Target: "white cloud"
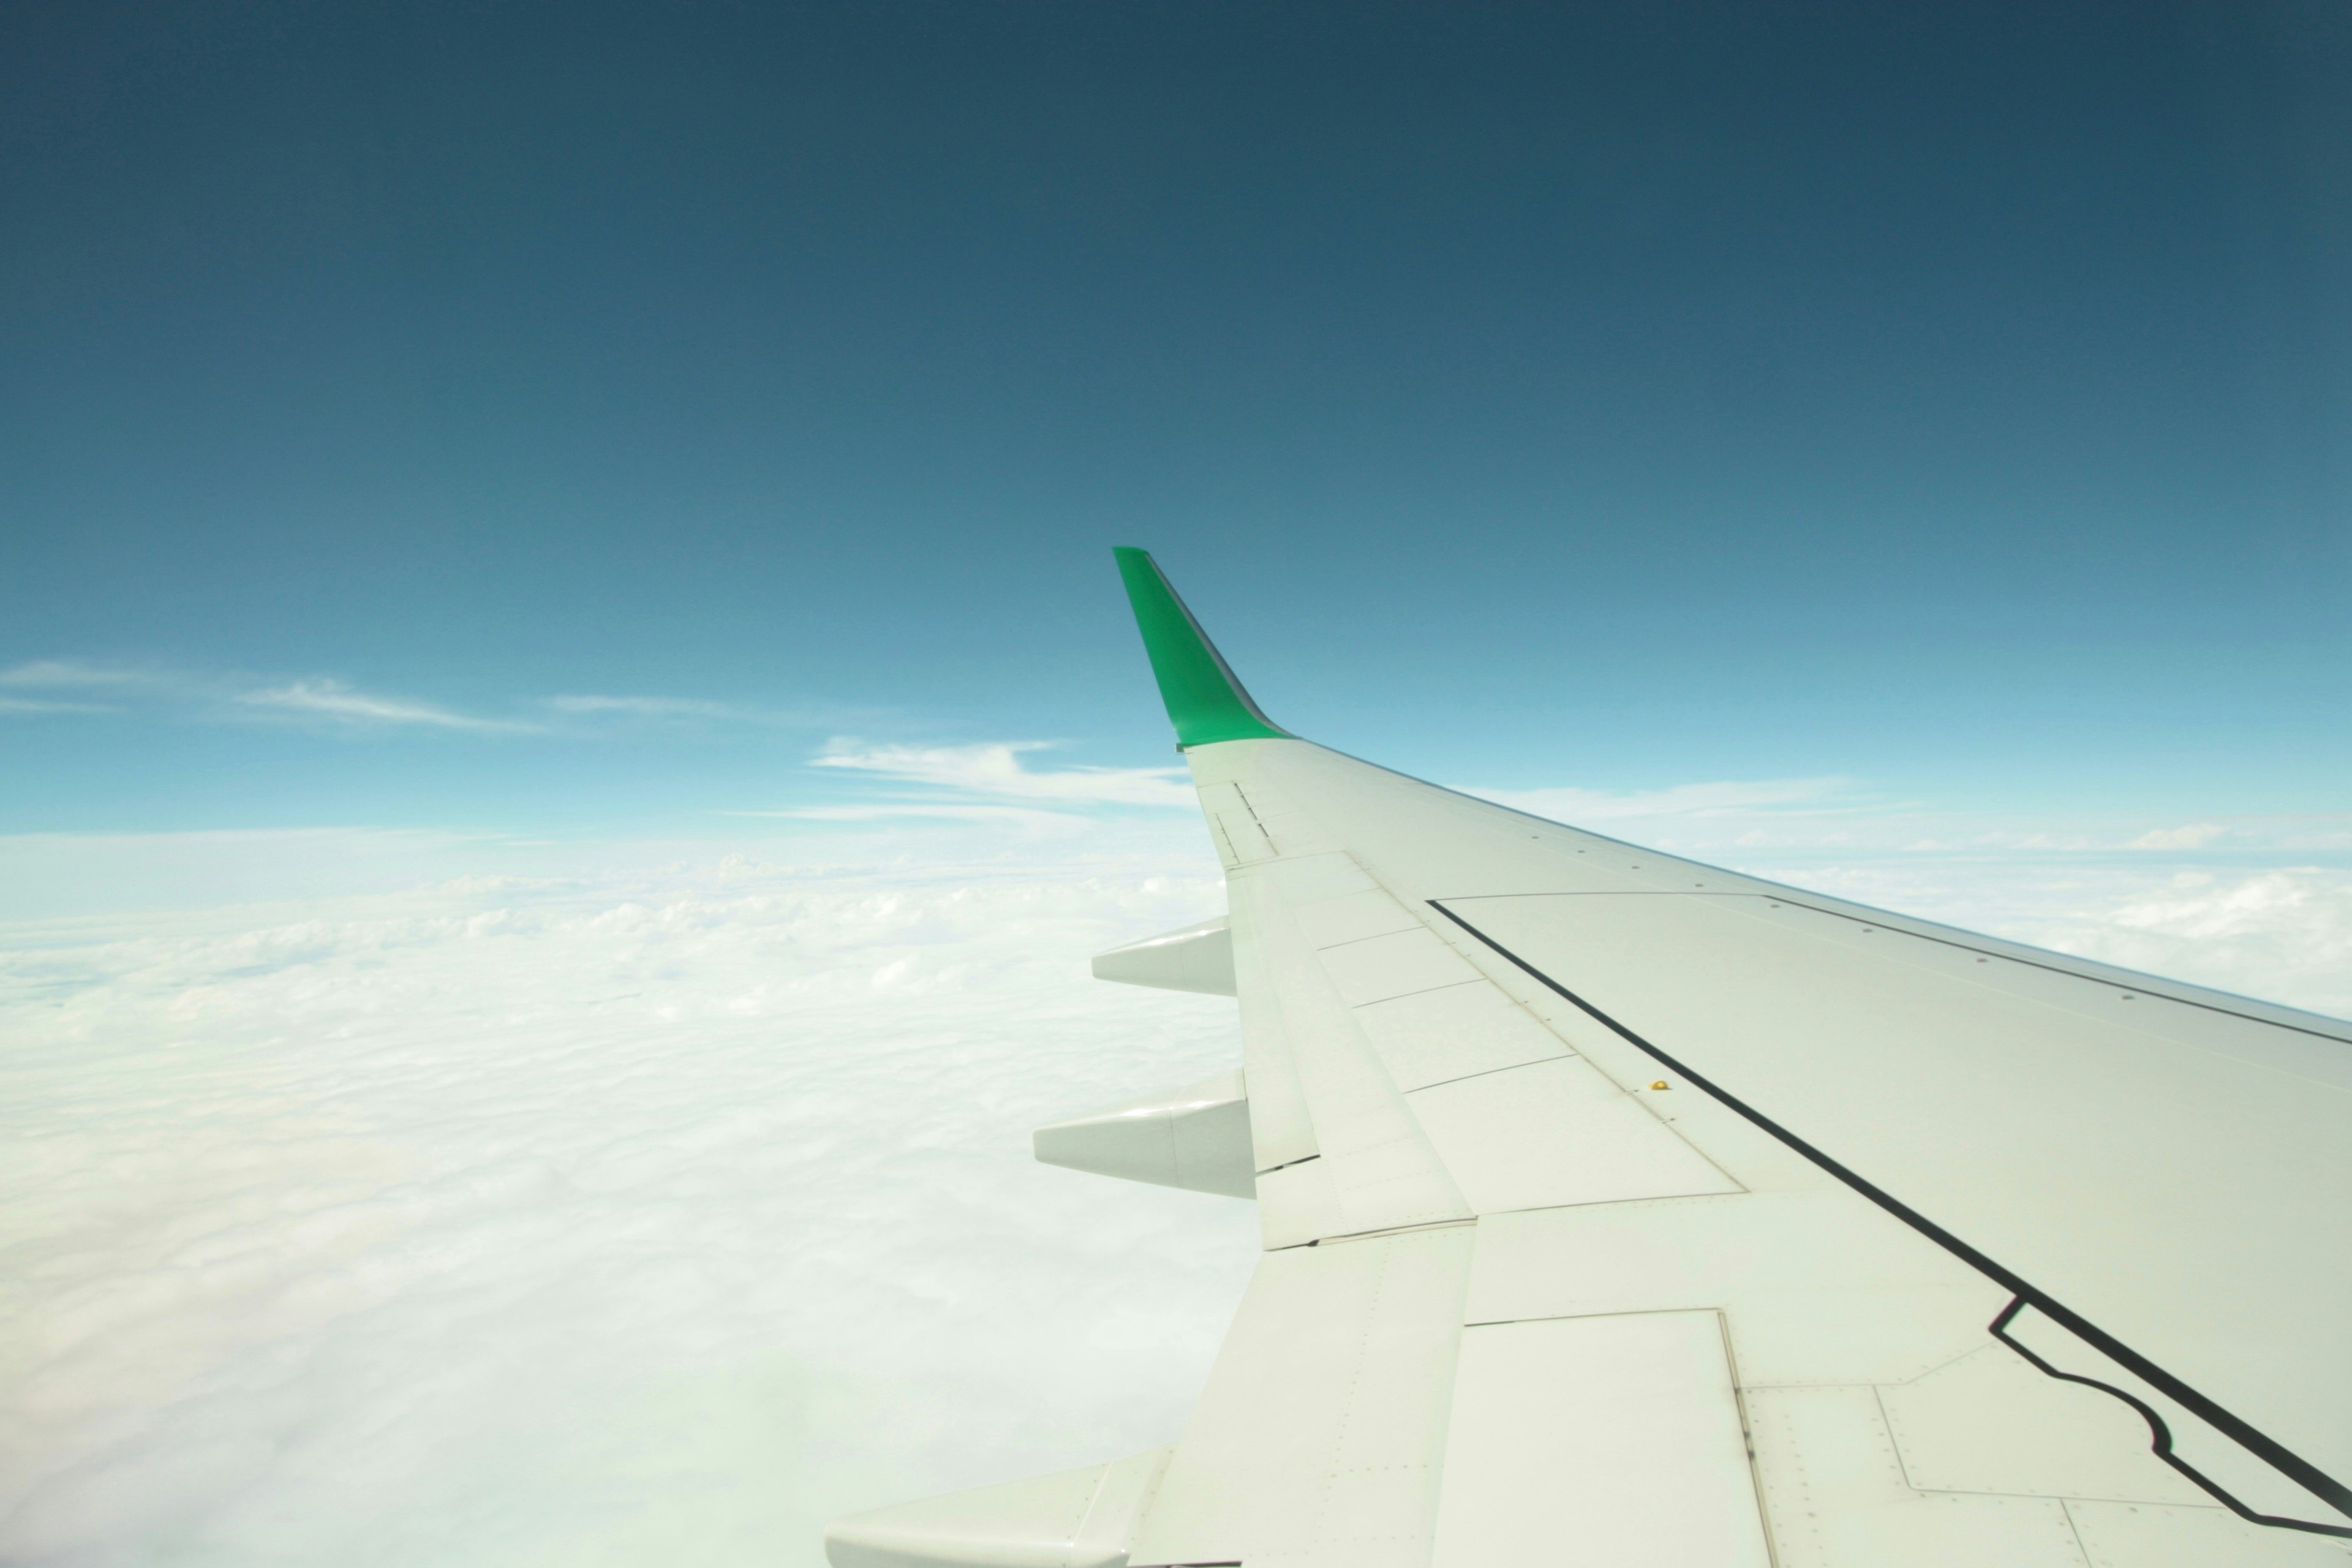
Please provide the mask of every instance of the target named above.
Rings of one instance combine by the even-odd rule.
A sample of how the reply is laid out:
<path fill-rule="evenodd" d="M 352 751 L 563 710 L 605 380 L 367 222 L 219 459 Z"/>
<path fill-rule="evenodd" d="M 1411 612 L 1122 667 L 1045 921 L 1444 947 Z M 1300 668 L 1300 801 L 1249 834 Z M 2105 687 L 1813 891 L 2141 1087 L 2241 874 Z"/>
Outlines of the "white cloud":
<path fill-rule="evenodd" d="M 163 834 L 37 834 L 0 836 L 0 934 L 13 922 L 81 919 L 142 910 L 165 922 L 180 917 L 163 911 L 388 892 L 472 872 L 495 860 L 510 872 L 548 875 L 550 852 L 482 836 L 424 830 L 320 828 L 298 830 L 230 830 Z"/>
<path fill-rule="evenodd" d="M 2186 975 L 2229 991 L 2279 999 L 2338 1016 L 2352 1016 L 2352 879 L 2340 872 L 2301 867 L 2236 875 L 2200 871 L 2178 873 L 2157 887 L 2136 889 L 2103 910 L 2090 926 L 2053 933 L 2072 951 L 2142 970 Z"/>
<path fill-rule="evenodd" d="M 1122 768 L 1086 767 L 1034 772 L 1023 764 L 1024 754 L 1049 749 L 1045 742 L 997 742 L 953 747 L 866 746 L 854 741 L 835 740 L 813 761 L 813 765 L 857 772 L 897 782 L 924 784 L 966 795 L 1072 805 L 1112 805 L 1189 808 L 1198 804 L 1182 768 Z"/>
<path fill-rule="evenodd" d="M 2224 825 L 2212 823 L 2200 823 L 2168 828 L 2150 830 L 2131 840 L 2126 847 L 2150 849 L 2193 849 L 2204 847 L 2230 831 Z"/>
<path fill-rule="evenodd" d="M 406 894 L 0 931 L 0 1035 L 9 1038 L 12 1092 L 0 1106 L 0 1241 L 13 1263 L 0 1306 L 0 1560 L 31 1565 L 125 1561 L 818 1563 L 821 1522 L 838 1511 L 1081 1463 L 1171 1440 L 1197 1389 L 1257 1250 L 1249 1205 L 1045 1169 L 1028 1157 L 1031 1126 L 1228 1065 L 1239 1050 L 1231 1003 L 1098 984 L 1085 974 L 1088 952 L 1222 907 L 1204 846 L 1155 866 L 1075 858 L 945 876 L 782 869 L 746 853 L 656 871 L 591 870 L 523 884 L 494 874 Z"/>
<path fill-rule="evenodd" d="M 511 731 L 530 728 L 517 723 L 472 717 L 431 704 L 362 692 L 335 679 L 298 679 L 283 686 L 242 692 L 235 700 L 254 709 L 321 719 L 352 725 L 419 726 L 483 731 Z"/>

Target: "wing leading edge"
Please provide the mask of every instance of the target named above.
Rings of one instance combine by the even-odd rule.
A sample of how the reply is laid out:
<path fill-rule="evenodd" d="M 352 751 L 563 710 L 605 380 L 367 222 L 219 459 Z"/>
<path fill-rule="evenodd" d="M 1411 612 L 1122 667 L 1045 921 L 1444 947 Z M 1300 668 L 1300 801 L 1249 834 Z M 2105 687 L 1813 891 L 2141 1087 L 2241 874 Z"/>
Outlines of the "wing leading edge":
<path fill-rule="evenodd" d="M 891 1563 L 1128 1564 L 1459 1564 L 1570 1553 L 1612 1563 L 2168 1568 L 2345 1562 L 2352 1507 L 2352 1339 L 2337 1328 L 2352 1280 L 2344 1215 L 2352 1194 L 2352 1026 L 1904 918 L 1662 855 L 1459 795 L 1296 739 L 1265 718 L 1147 553 L 1122 549 L 1118 564 L 1227 878 L 1250 1155 L 1266 1254 L 1187 1429 L 1130 1507 L 1118 1550 L 1038 1521 L 1012 1558 L 1003 1540 L 932 1546 Z M 863 1542 L 893 1537 L 888 1510 L 842 1525 Z"/>

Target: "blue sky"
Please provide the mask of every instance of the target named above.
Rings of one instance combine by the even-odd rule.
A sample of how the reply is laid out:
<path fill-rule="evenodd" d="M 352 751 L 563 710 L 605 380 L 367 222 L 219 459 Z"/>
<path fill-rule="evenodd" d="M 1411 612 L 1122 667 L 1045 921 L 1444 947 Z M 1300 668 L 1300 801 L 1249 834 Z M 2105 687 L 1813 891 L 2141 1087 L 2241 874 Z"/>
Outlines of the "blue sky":
<path fill-rule="evenodd" d="M 598 837 L 744 832 L 747 812 L 877 799 L 908 779 L 809 760 L 1045 741 L 1021 765 L 1144 770 L 1174 761 L 1108 561 L 1113 542 L 1152 547 L 1273 715 L 1301 733 L 1445 783 L 1628 793 L 1719 780 L 1846 779 L 1867 798 L 1999 814 L 2338 813 L 2351 751 L 2352 426 L 2351 23 L 2333 5 L 1621 6 L 882 4 L 864 6 L 53 6 L 11 16 L 0 79 L 0 832 L 71 834 L 358 826 Z"/>

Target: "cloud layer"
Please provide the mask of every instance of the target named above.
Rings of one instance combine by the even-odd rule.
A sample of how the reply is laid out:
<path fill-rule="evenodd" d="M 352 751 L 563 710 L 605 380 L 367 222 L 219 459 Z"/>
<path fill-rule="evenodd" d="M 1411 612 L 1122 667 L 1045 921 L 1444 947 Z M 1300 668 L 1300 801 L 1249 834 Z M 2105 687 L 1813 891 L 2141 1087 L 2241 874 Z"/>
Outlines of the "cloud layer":
<path fill-rule="evenodd" d="M 747 862 L 522 882 L 494 878 L 391 898 L 16 930 L 7 952 L 0 1236 L 12 1283 L 0 1329 L 0 1557 L 14 1563 L 526 1562 L 815 1563 L 822 1519 L 837 1510 L 1097 1458 L 1164 1441 L 1181 1420 L 1253 1259 L 1247 1205 L 1093 1180 L 1029 1161 L 1031 1125 L 1229 1065 L 1237 1051 L 1230 1004 L 1099 985 L 1085 976 L 1087 952 L 1214 910 L 1219 894 L 1198 852 L 1155 876 L 1068 864 L 925 879 L 788 872 Z"/>

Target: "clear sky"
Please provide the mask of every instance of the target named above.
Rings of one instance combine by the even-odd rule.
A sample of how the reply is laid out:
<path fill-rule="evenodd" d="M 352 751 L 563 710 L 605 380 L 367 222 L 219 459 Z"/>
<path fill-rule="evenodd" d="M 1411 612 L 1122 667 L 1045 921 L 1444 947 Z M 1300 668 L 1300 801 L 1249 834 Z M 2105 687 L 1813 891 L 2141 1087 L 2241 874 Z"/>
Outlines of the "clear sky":
<path fill-rule="evenodd" d="M 1827 777 L 1950 809 L 2305 813 L 2343 808 L 2352 690 L 2352 13 L 2333 3 L 2153 5 L 887 4 L 852 5 L 26 5 L 0 19 L 0 831 L 81 833 L 337 826 L 693 836 L 730 813 L 857 800 L 873 774 L 804 765 L 823 748 L 1057 742 L 1027 766 L 1162 767 L 1173 759 L 1108 560 L 1113 542 L 1152 547 L 1272 715 L 1307 736 L 1451 784 L 1633 791 L 1705 781 Z"/>

